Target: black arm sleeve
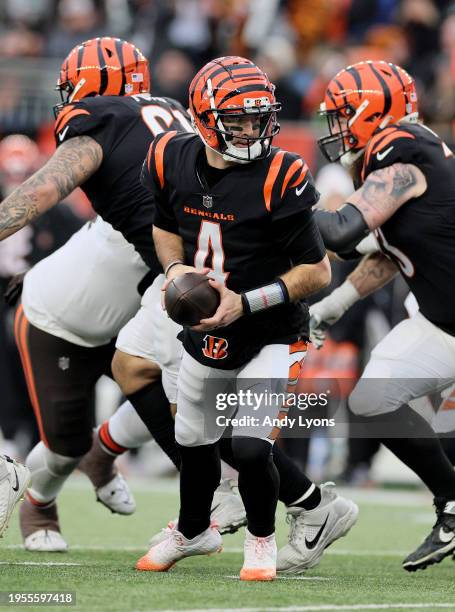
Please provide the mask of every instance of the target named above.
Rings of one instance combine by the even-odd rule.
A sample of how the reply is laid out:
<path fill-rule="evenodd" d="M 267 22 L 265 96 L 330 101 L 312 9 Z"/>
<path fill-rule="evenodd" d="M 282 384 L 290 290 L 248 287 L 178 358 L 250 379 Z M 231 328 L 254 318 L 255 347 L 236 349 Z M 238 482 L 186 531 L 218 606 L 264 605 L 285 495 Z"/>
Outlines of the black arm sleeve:
<path fill-rule="evenodd" d="M 336 212 L 331 212 L 320 210 L 315 211 L 315 219 L 322 236 L 325 246 L 336 253 L 343 251 L 344 252 L 352 250 L 370 231 L 364 219 L 362 213 L 353 205 L 348 203 Z"/>
<path fill-rule="evenodd" d="M 317 263 L 323 259 L 325 255 L 325 248 L 318 228 L 314 218 L 314 214 L 311 209 L 306 209 L 296 214 L 274 221 L 273 226 L 275 241 L 289 256 L 293 265 L 308 264 Z"/>

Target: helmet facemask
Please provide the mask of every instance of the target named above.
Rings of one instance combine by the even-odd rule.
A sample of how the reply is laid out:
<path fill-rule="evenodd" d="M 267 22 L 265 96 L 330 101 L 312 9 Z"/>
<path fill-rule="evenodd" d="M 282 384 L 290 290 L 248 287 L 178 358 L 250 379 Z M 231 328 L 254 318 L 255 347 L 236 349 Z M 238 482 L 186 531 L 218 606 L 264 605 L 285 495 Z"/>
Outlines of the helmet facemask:
<path fill-rule="evenodd" d="M 84 78 L 81 78 L 75 87 L 70 81 L 60 82 L 59 80 L 54 90 L 59 92 L 61 100 L 61 102 L 53 106 L 54 117 L 56 118 L 61 111 L 67 104 L 71 103 L 73 99 L 76 95 L 79 90 L 85 85 L 86 81 Z M 96 95 L 95 93 L 92 95 Z"/>
<path fill-rule="evenodd" d="M 254 104 L 246 97 L 244 107 L 237 107 L 229 109 L 207 111 L 201 121 L 205 128 L 211 130 L 216 134 L 219 147 L 216 152 L 222 155 L 223 159 L 227 161 L 234 160 L 238 163 L 246 163 L 267 157 L 270 153 L 273 137 L 278 133 L 280 128 L 276 118 L 276 114 L 282 106 L 277 103 L 271 104 L 266 96 L 259 101 Z M 253 127 L 253 134 L 245 135 L 244 122 Z"/>
<path fill-rule="evenodd" d="M 326 118 L 328 123 L 329 135 L 318 139 L 318 144 L 326 159 L 330 162 L 342 161 L 348 155 L 354 161 L 363 152 L 363 148 L 358 147 L 359 140 L 356 135 L 351 131 L 351 127 L 359 116 L 365 110 L 368 105 L 368 100 L 365 100 L 356 111 L 349 103 L 335 109 L 331 110 L 326 109 L 325 103 L 322 103 L 319 115 Z"/>

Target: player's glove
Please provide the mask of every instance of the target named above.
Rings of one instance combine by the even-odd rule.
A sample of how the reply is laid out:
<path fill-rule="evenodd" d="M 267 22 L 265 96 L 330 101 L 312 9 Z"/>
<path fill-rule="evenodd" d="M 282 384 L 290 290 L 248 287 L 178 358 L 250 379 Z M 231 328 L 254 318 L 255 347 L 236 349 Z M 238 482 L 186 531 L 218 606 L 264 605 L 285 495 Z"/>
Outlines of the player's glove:
<path fill-rule="evenodd" d="M 310 340 L 318 350 L 322 347 L 325 340 L 325 333 L 328 328 L 337 322 L 348 309 L 361 298 L 357 290 L 349 280 L 346 280 L 341 286 L 337 288 L 328 296 L 310 307 Z"/>

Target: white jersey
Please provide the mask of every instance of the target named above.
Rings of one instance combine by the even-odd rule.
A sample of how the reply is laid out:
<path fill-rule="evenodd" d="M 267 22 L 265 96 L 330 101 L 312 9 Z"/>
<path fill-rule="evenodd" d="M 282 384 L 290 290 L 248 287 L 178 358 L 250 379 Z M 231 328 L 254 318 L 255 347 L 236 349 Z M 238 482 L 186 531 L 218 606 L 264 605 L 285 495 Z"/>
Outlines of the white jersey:
<path fill-rule="evenodd" d="M 99 217 L 95 221 L 85 224 L 65 245 L 33 267 L 25 276 L 22 301 L 25 314 L 30 323 L 41 330 L 81 346 L 92 347 L 107 344 L 136 312 L 140 305 L 140 296 L 136 288 L 149 269 L 131 244 L 126 241 L 122 235 Z"/>

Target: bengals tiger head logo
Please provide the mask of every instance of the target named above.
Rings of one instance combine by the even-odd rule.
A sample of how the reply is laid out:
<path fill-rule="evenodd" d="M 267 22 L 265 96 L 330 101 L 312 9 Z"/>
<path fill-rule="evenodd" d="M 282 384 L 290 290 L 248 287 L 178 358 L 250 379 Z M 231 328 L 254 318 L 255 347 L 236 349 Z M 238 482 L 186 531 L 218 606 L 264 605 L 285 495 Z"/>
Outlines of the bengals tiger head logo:
<path fill-rule="evenodd" d="M 207 334 L 204 338 L 204 346 L 202 350 L 204 356 L 208 358 L 217 360 L 226 358 L 228 354 L 227 347 L 228 349 L 228 342 L 226 339 L 212 336 Z"/>

